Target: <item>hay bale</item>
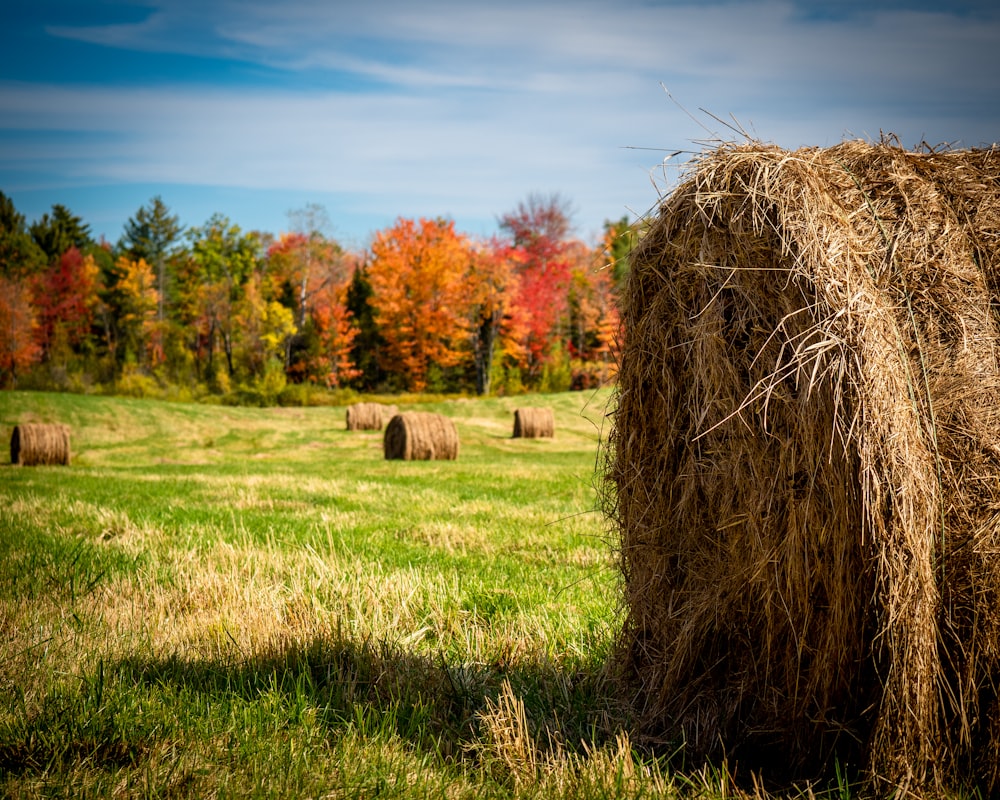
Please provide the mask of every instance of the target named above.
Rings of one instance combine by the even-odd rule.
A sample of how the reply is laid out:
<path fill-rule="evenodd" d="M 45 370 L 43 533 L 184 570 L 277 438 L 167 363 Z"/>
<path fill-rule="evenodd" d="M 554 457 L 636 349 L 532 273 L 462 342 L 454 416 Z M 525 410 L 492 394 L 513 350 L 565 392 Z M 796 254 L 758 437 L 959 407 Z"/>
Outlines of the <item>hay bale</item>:
<path fill-rule="evenodd" d="M 554 436 L 554 414 L 551 408 L 528 408 L 515 409 L 514 416 L 513 438 L 550 438 Z"/>
<path fill-rule="evenodd" d="M 386 421 L 396 414 L 397 410 L 396 406 L 387 406 L 373 402 L 355 403 L 346 409 L 346 428 L 351 431 L 368 430 L 381 430 Z"/>
<path fill-rule="evenodd" d="M 459 449 L 459 437 L 453 421 L 443 415 L 427 412 L 404 412 L 393 417 L 386 427 L 383 444 L 385 459 L 420 460 L 457 460 Z"/>
<path fill-rule="evenodd" d="M 607 509 L 618 529 L 626 611 L 617 660 L 636 695 L 643 728 L 650 736 L 684 741 L 690 755 L 735 759 L 776 779 L 820 776 L 834 762 L 860 764 L 878 790 L 930 794 L 971 784 L 988 795 L 1000 792 L 1000 334 L 996 309 L 1000 292 L 1000 151 L 908 152 L 886 141 L 787 151 L 757 143 L 726 145 L 703 155 L 662 205 L 634 252 L 622 304 L 625 340 L 620 359 L 614 425 L 607 451 Z"/>
<path fill-rule="evenodd" d="M 70 426 L 59 424 L 26 423 L 15 426 L 12 433 L 10 445 L 10 454 L 11 464 L 24 466 L 47 465 L 68 465 L 70 461 Z"/>

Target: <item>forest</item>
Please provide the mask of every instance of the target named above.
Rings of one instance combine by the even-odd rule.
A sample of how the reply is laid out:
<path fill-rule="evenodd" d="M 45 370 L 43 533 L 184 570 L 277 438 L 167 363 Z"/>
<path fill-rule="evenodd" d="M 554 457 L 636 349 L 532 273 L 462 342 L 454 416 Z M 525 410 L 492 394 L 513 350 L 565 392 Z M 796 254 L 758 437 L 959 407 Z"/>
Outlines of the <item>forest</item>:
<path fill-rule="evenodd" d="M 358 393 L 450 393 L 498 395 L 591 388 L 612 380 L 619 327 L 616 299 L 635 232 L 627 218 L 605 222 L 603 239 L 594 247 L 572 237 L 569 204 L 558 195 L 532 195 L 497 220 L 499 233 L 485 240 L 461 233 L 450 219 L 398 218 L 392 226 L 374 233 L 364 251 L 349 251 L 323 232 L 330 226 L 324 207 L 313 204 L 289 213 L 290 230 L 276 234 L 243 230 L 223 214 L 214 214 L 200 227 L 185 228 L 158 195 L 126 221 L 118 242 L 94 241 L 87 223 L 60 204 L 31 224 L 0 191 L 0 388 L 39 389 L 253 405 L 311 405 Z"/>

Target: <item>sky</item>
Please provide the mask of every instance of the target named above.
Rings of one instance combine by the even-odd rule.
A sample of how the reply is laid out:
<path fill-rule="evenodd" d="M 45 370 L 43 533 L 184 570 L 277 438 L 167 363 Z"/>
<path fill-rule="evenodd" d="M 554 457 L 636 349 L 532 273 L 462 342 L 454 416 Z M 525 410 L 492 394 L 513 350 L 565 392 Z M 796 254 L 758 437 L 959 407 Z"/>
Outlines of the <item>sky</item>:
<path fill-rule="evenodd" d="M 498 232 L 498 219 L 531 197 L 556 198 L 570 210 L 576 237 L 596 243 L 606 221 L 643 216 L 677 184 L 690 157 L 722 142 L 751 138 L 793 149 L 894 134 L 903 146 L 981 147 L 1000 140 L 1000 4 L 993 0 L 942 2 L 863 0 L 824 3 L 807 0 L 430 0 L 102 0 L 1 0 L 0 5 L 0 189 L 31 224 L 60 203 L 88 224 L 93 236 L 117 243 L 129 218 L 158 195 L 185 227 L 202 226 L 217 212 L 244 229 L 279 233 L 294 229 L 300 210 L 319 205 L 328 217 L 324 233 L 358 249 L 399 218 L 449 218 L 460 232 L 482 238 Z"/>

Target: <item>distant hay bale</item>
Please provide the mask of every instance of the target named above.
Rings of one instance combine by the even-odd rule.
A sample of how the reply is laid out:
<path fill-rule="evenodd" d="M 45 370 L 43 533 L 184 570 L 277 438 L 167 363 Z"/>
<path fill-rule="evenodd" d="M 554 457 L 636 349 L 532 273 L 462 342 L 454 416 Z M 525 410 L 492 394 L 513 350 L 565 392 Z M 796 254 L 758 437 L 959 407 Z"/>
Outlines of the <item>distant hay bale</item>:
<path fill-rule="evenodd" d="M 513 438 L 550 438 L 554 436 L 554 414 L 551 408 L 536 408 L 529 407 L 516 409 L 514 415 Z"/>
<path fill-rule="evenodd" d="M 727 759 L 782 780 L 823 775 L 835 762 L 857 764 L 877 791 L 930 796 L 962 787 L 997 797 L 1000 792 L 1000 467 L 1000 151 L 909 152 L 885 140 L 788 151 L 758 143 L 726 145 L 702 155 L 659 209 L 633 253 L 621 307 L 625 333 L 607 461 L 606 506 L 618 529 L 626 615 L 616 656 L 650 738 L 684 742 L 689 755 Z"/>
<path fill-rule="evenodd" d="M 24 466 L 47 465 L 68 465 L 70 461 L 70 427 L 60 424 L 25 423 L 15 426 L 12 433 L 10 445 L 10 454 L 11 464 Z"/>
<path fill-rule="evenodd" d="M 456 460 L 459 452 L 459 438 L 454 422 L 443 415 L 427 412 L 404 412 L 393 417 L 386 427 L 383 444 L 385 459 L 420 460 Z"/>
<path fill-rule="evenodd" d="M 387 406 L 373 402 L 355 403 L 346 409 L 346 428 L 351 431 L 368 430 L 381 430 L 386 421 L 396 414 L 396 406 Z"/>

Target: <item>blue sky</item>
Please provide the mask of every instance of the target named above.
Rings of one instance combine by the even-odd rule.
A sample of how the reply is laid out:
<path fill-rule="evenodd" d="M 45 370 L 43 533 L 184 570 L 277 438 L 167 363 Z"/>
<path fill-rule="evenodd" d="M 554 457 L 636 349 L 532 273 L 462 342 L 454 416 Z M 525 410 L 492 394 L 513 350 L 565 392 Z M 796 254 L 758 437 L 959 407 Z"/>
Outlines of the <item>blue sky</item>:
<path fill-rule="evenodd" d="M 186 226 L 201 225 L 217 211 L 242 227 L 278 233 L 291 227 L 289 212 L 316 203 L 327 209 L 331 235 L 356 248 L 398 217 L 449 217 L 463 233 L 486 236 L 496 231 L 496 219 L 532 194 L 557 194 L 571 205 L 577 236 L 594 242 L 605 220 L 644 214 L 677 180 L 679 163 L 709 142 L 742 138 L 736 130 L 787 147 L 832 145 L 846 138 L 878 139 L 880 132 L 893 132 L 908 148 L 923 142 L 982 147 L 1000 139 L 1000 5 L 991 0 L 944 3 L 868 0 L 823 3 L 804 0 L 595 0 L 580 2 L 357 0 L 347 3 L 312 0 L 6 0 L 0 13 L 0 188 L 31 223 L 59 202 L 84 219 L 94 234 L 116 242 L 127 219 L 158 194 Z"/>

